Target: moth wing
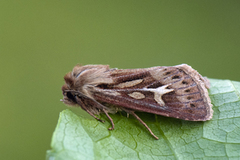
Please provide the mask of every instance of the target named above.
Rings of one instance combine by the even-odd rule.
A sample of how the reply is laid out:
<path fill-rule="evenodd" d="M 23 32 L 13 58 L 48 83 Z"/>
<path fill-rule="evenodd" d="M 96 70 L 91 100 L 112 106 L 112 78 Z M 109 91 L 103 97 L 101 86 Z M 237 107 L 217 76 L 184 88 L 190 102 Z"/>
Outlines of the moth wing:
<path fill-rule="evenodd" d="M 193 121 L 205 121 L 211 119 L 213 114 L 211 102 L 206 87 L 207 86 L 206 81 L 198 72 L 187 65 L 181 65 L 170 67 L 154 67 L 146 69 L 138 69 L 116 70 L 111 71 L 111 76 L 114 82 L 111 84 L 100 84 L 94 88 L 93 96 L 98 101 L 116 105 L 120 108 L 122 107 L 136 111 L 146 112 L 176 118 Z"/>

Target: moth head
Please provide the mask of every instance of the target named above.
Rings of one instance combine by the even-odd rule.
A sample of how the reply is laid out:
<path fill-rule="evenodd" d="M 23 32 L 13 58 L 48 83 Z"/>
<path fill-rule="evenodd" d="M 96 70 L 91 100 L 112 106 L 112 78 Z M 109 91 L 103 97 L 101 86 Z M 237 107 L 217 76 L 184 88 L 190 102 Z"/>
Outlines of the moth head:
<path fill-rule="evenodd" d="M 113 82 L 112 78 L 110 76 L 109 70 L 109 66 L 107 65 L 87 65 L 83 66 L 77 65 L 73 68 L 72 72 L 67 73 L 64 77 L 65 83 L 62 89 L 68 88 L 65 90 L 72 90 L 80 92 L 85 95 L 89 97 L 91 97 L 91 92 L 90 90 L 94 87 L 102 83 L 108 83 L 108 84 Z"/>
<path fill-rule="evenodd" d="M 71 91 L 70 93 L 68 86 L 66 84 L 62 86 L 63 99 L 60 100 L 66 104 L 66 105 L 73 106 L 77 105 L 76 96 L 77 95 L 73 95 Z"/>
<path fill-rule="evenodd" d="M 91 94 L 92 89 L 96 86 L 103 83 L 112 83 L 112 77 L 111 79 L 110 74 L 108 71 L 110 66 L 106 65 L 86 65 L 84 66 L 76 65 L 71 72 L 67 73 L 64 77 L 65 83 L 62 87 L 62 89 L 64 97 L 62 101 L 66 104 L 71 105 L 75 105 L 76 103 L 75 97 L 69 93 L 66 91 L 76 91 L 88 97 L 93 98 Z"/>

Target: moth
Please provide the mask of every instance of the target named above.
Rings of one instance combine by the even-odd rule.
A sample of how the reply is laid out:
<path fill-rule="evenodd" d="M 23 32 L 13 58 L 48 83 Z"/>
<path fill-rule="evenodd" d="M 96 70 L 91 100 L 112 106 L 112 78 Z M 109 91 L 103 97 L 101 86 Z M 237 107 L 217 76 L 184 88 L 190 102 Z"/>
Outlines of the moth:
<path fill-rule="evenodd" d="M 83 66 L 77 65 L 73 68 L 72 72 L 67 73 L 64 77 L 65 83 L 62 87 L 63 98 L 62 101 L 66 104 L 72 106 L 79 106 L 93 117 L 99 121 L 104 122 L 104 121 L 95 116 L 103 113 L 106 115 L 111 123 L 109 130 L 114 130 L 114 123 L 109 113 L 113 114 L 119 111 L 123 111 L 135 117 L 140 123 L 144 125 L 154 138 L 158 139 L 158 138 L 147 125 L 147 124 L 140 119 L 135 112 L 144 112 L 191 121 L 203 121 L 210 120 L 213 114 L 212 105 L 207 90 L 210 86 L 208 79 L 202 76 L 190 66 L 185 64 L 175 66 L 162 66 L 140 69 L 119 69 L 115 68 L 111 69 L 108 65 L 87 65 Z"/>

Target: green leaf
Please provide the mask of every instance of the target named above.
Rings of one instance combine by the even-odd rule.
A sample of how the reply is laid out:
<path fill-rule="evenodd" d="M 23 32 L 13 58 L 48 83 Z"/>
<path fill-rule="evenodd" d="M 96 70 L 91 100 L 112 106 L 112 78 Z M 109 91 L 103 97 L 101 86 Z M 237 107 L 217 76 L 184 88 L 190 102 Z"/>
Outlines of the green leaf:
<path fill-rule="evenodd" d="M 150 134 L 137 120 L 130 116 L 128 119 L 126 115 L 116 114 L 111 116 L 115 123 L 115 129 L 112 131 L 107 131 L 110 124 L 106 116 L 100 115 L 107 121 L 104 123 L 99 122 L 82 112 L 79 116 L 70 110 L 65 110 L 60 113 L 60 117 L 57 126 L 53 135 L 51 144 L 52 150 L 47 151 L 47 159 L 63 160 L 70 159 L 95 159 L 99 160 L 124 159 L 141 159 L 145 160 L 156 159 L 178 159 L 182 160 L 189 159 L 240 159 L 240 82 L 236 82 L 227 80 L 219 80 L 211 79 L 211 87 L 209 91 L 210 97 L 212 101 L 214 113 L 212 120 L 204 122 L 193 122 L 187 121 L 144 113 L 138 114 L 159 138 L 159 140 L 155 140 Z"/>

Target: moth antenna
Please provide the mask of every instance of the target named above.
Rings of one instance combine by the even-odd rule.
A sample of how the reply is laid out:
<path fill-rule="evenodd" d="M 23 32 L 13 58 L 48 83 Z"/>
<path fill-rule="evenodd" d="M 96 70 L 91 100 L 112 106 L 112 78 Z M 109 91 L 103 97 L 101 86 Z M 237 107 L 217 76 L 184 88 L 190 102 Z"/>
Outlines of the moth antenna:
<path fill-rule="evenodd" d="M 78 103 L 81 107 L 83 109 L 93 117 L 99 121 L 103 123 L 106 121 L 102 120 L 94 115 L 93 113 L 89 111 L 85 105 L 80 99 L 81 98 L 76 97 L 76 99 Z"/>
<path fill-rule="evenodd" d="M 144 125 L 154 138 L 158 140 L 159 139 L 151 130 L 144 121 L 140 120 L 142 119 L 138 117 L 133 111 L 128 111 L 130 110 L 122 109 L 125 111 L 129 114 L 133 115 L 138 121 Z"/>
<path fill-rule="evenodd" d="M 113 130 L 114 128 L 114 123 L 112 119 L 109 115 L 105 109 L 102 109 L 103 111 L 106 115 L 110 121 L 112 126 L 113 127 L 108 128 L 108 130 Z"/>

